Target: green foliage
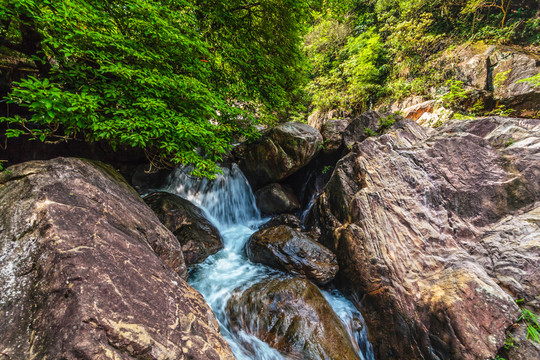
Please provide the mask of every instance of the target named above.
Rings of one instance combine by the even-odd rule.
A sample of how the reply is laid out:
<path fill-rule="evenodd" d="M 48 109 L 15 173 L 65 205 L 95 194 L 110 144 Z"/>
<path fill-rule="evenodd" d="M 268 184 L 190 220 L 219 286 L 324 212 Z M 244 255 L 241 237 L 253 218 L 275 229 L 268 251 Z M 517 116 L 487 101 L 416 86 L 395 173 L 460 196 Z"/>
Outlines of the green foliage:
<path fill-rule="evenodd" d="M 503 145 L 505 146 L 503 147 L 508 147 L 512 145 L 514 143 L 514 139 L 513 138 L 509 138 L 511 139 L 506 140 Z"/>
<path fill-rule="evenodd" d="M 377 132 L 376 132 L 370 128 L 365 128 L 363 132 L 367 137 L 373 137 L 378 135 Z"/>
<path fill-rule="evenodd" d="M 350 36 L 344 41 L 344 37 L 350 30 L 347 24 L 340 24 L 333 20 L 322 19 L 309 36 L 305 46 L 307 55 L 311 62 L 312 70 L 316 77 L 307 90 L 311 94 L 313 107 L 322 111 L 337 108 L 350 108 L 365 109 L 372 100 L 377 97 L 378 93 L 381 89 L 381 83 L 382 70 L 380 65 L 383 54 L 383 44 L 380 37 L 373 28 L 369 28 L 356 36 Z M 335 29 L 329 34 L 323 31 L 327 26 Z"/>
<path fill-rule="evenodd" d="M 509 75 L 512 70 L 512 69 L 506 70 L 508 71 L 498 73 L 495 75 L 493 83 L 495 88 L 503 86 L 504 84 L 507 80 Z"/>
<path fill-rule="evenodd" d="M 508 108 L 504 105 L 500 104 L 502 105 L 497 105 L 494 109 L 486 113 L 485 115 L 494 116 L 510 116 L 514 111 L 514 109 L 510 108 Z"/>
<path fill-rule="evenodd" d="M 508 350 L 513 348 L 517 348 L 516 339 L 509 333 L 507 333 L 507 336 L 505 340 L 504 348 Z"/>
<path fill-rule="evenodd" d="M 503 16 L 501 22 L 501 27 L 504 27 L 506 18 L 511 4 L 512 0 L 468 0 L 465 5 L 461 12 L 463 14 L 469 14 L 474 13 L 476 17 L 477 12 L 485 8 L 495 8 L 502 12 Z"/>
<path fill-rule="evenodd" d="M 433 95 L 433 89 L 443 87 L 445 81 L 454 77 L 454 73 L 437 71 L 437 62 L 452 61 L 444 51 L 457 44 L 461 44 L 471 40 L 484 40 L 488 43 L 501 43 L 540 44 L 540 20 L 537 16 L 535 6 L 524 0 L 417 0 L 350 0 L 343 2 L 331 1 L 323 2 L 324 9 L 317 9 L 314 24 L 306 38 L 306 52 L 312 68 L 312 80 L 308 88 L 312 101 L 312 109 L 323 110 L 339 109 L 350 112 L 361 111 L 387 100 L 400 100 L 413 95 Z M 445 98 L 453 106 L 466 96 L 455 83 Z M 361 44 L 359 59 L 353 60 L 354 42 Z M 497 84 L 503 82 L 502 74 Z"/>
<path fill-rule="evenodd" d="M 469 110 L 469 111 L 472 115 L 479 116 L 484 113 L 485 106 L 482 100 L 480 99 L 478 100 L 477 100 Z"/>
<path fill-rule="evenodd" d="M 387 116 L 385 116 L 380 118 L 378 124 L 378 132 L 381 133 L 390 128 L 396 121 L 396 115 L 398 114 L 391 114 Z"/>
<path fill-rule="evenodd" d="M 540 343 L 540 321 L 539 317 L 527 309 L 521 308 L 522 314 L 518 320 L 524 322 L 527 328 L 527 338 L 535 342 Z"/>
<path fill-rule="evenodd" d="M 211 176 L 217 169 L 215 164 L 228 149 L 233 136 L 252 136 L 255 132 L 252 126 L 256 114 L 268 123 L 294 111 L 294 104 L 300 97 L 304 71 L 299 49 L 304 9 L 290 0 L 236 1 L 215 1 L 211 4 L 185 0 L 178 1 L 118 0 L 111 1 L 81 0 L 67 0 L 60 3 L 50 0 L 1 0 L 0 21 L 9 28 L 0 34 L 4 47 L 34 61 L 40 76 L 27 78 L 15 83 L 8 101 L 29 110 L 30 117 L 15 116 L 1 119 L 9 124 L 8 137 L 24 135 L 43 141 L 59 141 L 76 137 L 89 141 L 106 140 L 114 146 L 121 144 L 143 148 L 153 162 L 192 164 L 196 175 Z"/>
<path fill-rule="evenodd" d="M 325 174 L 329 172 L 333 167 L 330 165 L 325 166 L 322 170 L 322 174 Z"/>
<path fill-rule="evenodd" d="M 468 98 L 468 91 L 464 87 L 462 81 L 452 80 L 448 80 L 445 85 L 450 89 L 446 93 L 441 96 L 440 99 L 444 105 L 451 108 L 455 107 L 463 100 Z"/>
<path fill-rule="evenodd" d="M 521 315 L 518 319 L 518 322 L 521 321 L 525 324 L 527 332 L 527 339 L 528 339 L 534 342 L 540 343 L 540 317 L 524 307 L 523 308 L 524 299 L 519 299 L 515 301 L 521 307 Z"/>
<path fill-rule="evenodd" d="M 536 87 L 540 87 L 540 73 L 537 74 L 531 77 L 523 79 L 518 81 L 518 83 L 526 82 Z"/>

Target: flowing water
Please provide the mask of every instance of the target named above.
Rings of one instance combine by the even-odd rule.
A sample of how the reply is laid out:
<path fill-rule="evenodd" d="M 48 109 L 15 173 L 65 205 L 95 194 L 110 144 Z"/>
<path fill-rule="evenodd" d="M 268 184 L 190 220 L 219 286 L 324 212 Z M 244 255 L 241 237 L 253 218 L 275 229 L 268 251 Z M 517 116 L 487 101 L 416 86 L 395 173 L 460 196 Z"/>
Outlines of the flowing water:
<path fill-rule="evenodd" d="M 254 196 L 247 181 L 237 166 L 233 165 L 230 169 L 224 168 L 223 173 L 213 181 L 197 179 L 189 175 L 187 171 L 177 170 L 172 174 L 166 191 L 182 196 L 201 207 L 210 221 L 219 229 L 224 241 L 224 249 L 209 258 L 195 269 L 190 272 L 189 283 L 202 294 L 216 315 L 223 335 L 230 345 L 238 360 L 284 360 L 283 355 L 254 336 L 243 332 L 234 333 L 230 330 L 225 310 L 227 302 L 235 289 L 245 289 L 262 280 L 271 277 L 284 277 L 283 273 L 259 264 L 251 263 L 245 255 L 244 246 L 249 238 L 266 219 L 262 219 L 256 206 Z M 373 360 L 372 346 L 368 341 L 362 316 L 351 303 L 336 290 L 322 292 L 325 297 L 346 327 L 353 342 L 356 346 L 361 360 Z"/>

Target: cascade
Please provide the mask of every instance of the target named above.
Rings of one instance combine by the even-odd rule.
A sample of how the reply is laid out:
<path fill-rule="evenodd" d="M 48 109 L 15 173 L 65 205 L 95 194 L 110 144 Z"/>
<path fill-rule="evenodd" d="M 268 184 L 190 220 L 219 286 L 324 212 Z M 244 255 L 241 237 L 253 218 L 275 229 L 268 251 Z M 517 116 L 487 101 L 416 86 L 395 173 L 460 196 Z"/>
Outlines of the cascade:
<path fill-rule="evenodd" d="M 282 277 L 283 273 L 263 265 L 250 262 L 244 252 L 244 245 L 261 224 L 269 219 L 262 219 L 255 203 L 255 198 L 246 179 L 237 165 L 233 164 L 230 168 L 223 168 L 223 174 L 218 175 L 215 180 L 199 179 L 189 175 L 189 169 L 177 169 L 170 177 L 166 191 L 176 194 L 189 200 L 201 207 L 205 214 L 221 233 L 225 248 L 190 271 L 189 283 L 202 294 L 216 315 L 224 338 L 228 341 L 238 360 L 286 360 L 282 354 L 254 336 L 243 332 L 235 333 L 230 329 L 226 315 L 226 305 L 233 291 L 245 289 L 262 280 L 272 277 Z M 362 360 L 374 360 L 373 351 L 368 339 L 362 316 L 352 303 L 336 290 L 330 291 L 320 290 L 323 294 L 345 326 Z"/>

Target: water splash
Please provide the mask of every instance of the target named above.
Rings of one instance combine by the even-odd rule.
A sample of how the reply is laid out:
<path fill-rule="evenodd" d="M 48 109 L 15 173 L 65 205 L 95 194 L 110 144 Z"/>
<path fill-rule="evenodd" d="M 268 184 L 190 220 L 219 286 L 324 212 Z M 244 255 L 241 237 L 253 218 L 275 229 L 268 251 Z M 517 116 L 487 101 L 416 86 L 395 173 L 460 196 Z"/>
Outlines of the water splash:
<path fill-rule="evenodd" d="M 171 175 L 168 187 L 165 190 L 183 197 L 200 206 L 213 224 L 219 229 L 224 241 L 224 249 L 210 257 L 196 268 L 190 271 L 190 284 L 201 293 L 214 312 L 219 323 L 222 334 L 229 343 L 234 354 L 240 360 L 286 360 L 282 354 L 254 336 L 244 332 L 234 333 L 230 330 L 225 310 L 228 301 L 234 290 L 245 289 L 269 277 L 283 277 L 282 273 L 262 265 L 250 262 L 245 255 L 244 247 L 249 238 L 266 219 L 262 219 L 256 205 L 254 196 L 246 179 L 237 165 L 233 164 L 230 168 L 224 168 L 222 173 L 213 181 L 192 177 L 187 169 L 177 170 Z M 353 305 L 335 289 L 333 292 L 321 291 L 348 330 L 362 360 L 374 360 L 373 353 L 367 338 L 366 326 L 359 326 L 359 322 L 363 324 L 363 318 Z"/>

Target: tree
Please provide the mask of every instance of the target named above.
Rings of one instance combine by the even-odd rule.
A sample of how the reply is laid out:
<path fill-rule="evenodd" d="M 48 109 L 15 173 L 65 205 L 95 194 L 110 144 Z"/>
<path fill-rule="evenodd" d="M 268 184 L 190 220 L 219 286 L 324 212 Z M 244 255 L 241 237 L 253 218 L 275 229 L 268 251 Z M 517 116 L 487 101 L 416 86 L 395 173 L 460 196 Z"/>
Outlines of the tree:
<path fill-rule="evenodd" d="M 299 14 L 289 15 L 279 29 L 292 29 L 286 34 L 274 34 L 275 27 L 269 26 L 252 12 L 264 4 L 271 4 L 270 12 L 285 12 L 289 3 L 279 1 L 237 2 L 238 11 L 227 13 L 227 7 L 234 3 L 222 1 L 219 8 L 184 0 L 116 0 L 112 1 L 90 0 L 39 1 L 29 0 L 1 0 L 0 22 L 4 25 L 0 35 L 0 50 L 16 52 L 35 62 L 40 76 L 26 78 L 14 85 L 8 100 L 29 109 L 31 117 L 14 116 L 2 120 L 9 123 L 8 137 L 24 134 L 43 141 L 60 141 L 74 137 L 88 141 L 106 140 L 114 146 L 124 144 L 144 149 L 153 162 L 193 164 L 197 175 L 211 176 L 216 170 L 216 163 L 228 149 L 233 136 L 253 134 L 254 109 L 292 103 L 288 96 L 300 85 L 287 77 L 301 67 L 300 59 L 282 54 L 298 46 L 297 23 Z M 265 36 L 264 50 L 250 52 L 261 38 Z M 243 35 L 234 35 L 236 20 L 242 20 Z M 275 67 L 267 67 L 276 57 L 280 59 Z M 281 44 L 287 41 L 286 51 Z"/>
<path fill-rule="evenodd" d="M 500 9 L 503 14 L 503 17 L 501 21 L 501 28 L 504 27 L 508 12 L 510 8 L 511 0 L 469 0 L 466 4 L 462 11 L 463 14 L 476 13 L 480 9 L 485 8 L 492 7 Z"/>

